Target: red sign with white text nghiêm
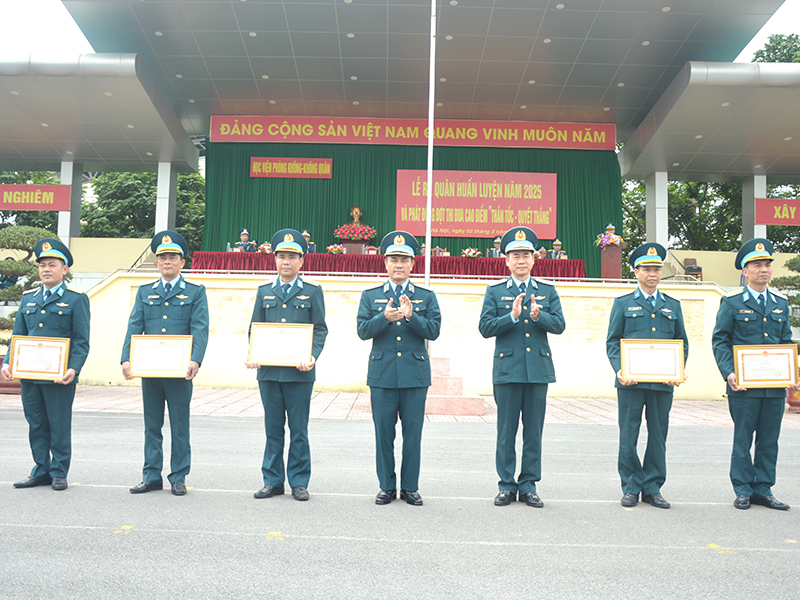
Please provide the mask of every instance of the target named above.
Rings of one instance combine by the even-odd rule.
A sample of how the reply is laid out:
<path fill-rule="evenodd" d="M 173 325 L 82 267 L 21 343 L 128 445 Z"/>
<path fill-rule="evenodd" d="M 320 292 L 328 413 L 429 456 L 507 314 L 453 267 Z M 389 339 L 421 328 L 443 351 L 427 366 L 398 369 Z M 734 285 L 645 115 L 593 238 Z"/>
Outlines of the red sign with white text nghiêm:
<path fill-rule="evenodd" d="M 47 210 L 66 211 L 70 210 L 71 185 L 36 185 L 0 184 L 0 210 L 21 210 L 25 211 L 40 210 Z"/>
<path fill-rule="evenodd" d="M 323 178 L 328 179 L 332 178 L 332 159 L 327 158 L 302 158 L 280 157 L 251 157 L 250 177 L 277 178 Z"/>
<path fill-rule="evenodd" d="M 557 176 L 553 173 L 488 172 L 462 171 L 433 171 L 434 182 L 432 200 L 431 230 L 432 236 L 457 237 L 495 237 L 516 226 L 528 226 L 542 239 L 556 238 L 557 214 Z M 426 235 L 427 173 L 423 170 L 397 170 L 397 191 L 396 228 L 418 236 Z"/>

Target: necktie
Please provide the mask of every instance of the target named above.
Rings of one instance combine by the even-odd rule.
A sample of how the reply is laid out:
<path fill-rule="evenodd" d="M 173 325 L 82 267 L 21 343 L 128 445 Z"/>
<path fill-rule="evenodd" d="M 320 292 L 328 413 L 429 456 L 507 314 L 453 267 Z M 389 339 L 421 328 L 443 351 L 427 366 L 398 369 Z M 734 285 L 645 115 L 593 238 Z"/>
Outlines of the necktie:
<path fill-rule="evenodd" d="M 51 291 L 48 289 L 46 289 L 43 296 L 44 302 L 46 302 L 51 294 Z"/>
<path fill-rule="evenodd" d="M 520 293 L 525 294 L 526 292 L 526 284 L 527 283 L 523 282 L 519 285 Z"/>
<path fill-rule="evenodd" d="M 164 287 L 165 287 L 166 292 L 168 295 L 172 288 L 172 284 L 170 283 L 166 283 Z"/>
<path fill-rule="evenodd" d="M 758 305 L 761 306 L 762 304 L 762 297 L 760 294 L 756 296 L 756 300 Z"/>
<path fill-rule="evenodd" d="M 653 308 L 655 308 L 656 302 L 656 300 L 655 295 L 651 295 L 653 296 L 650 296 L 649 300 Z"/>
<path fill-rule="evenodd" d="M 287 283 L 282 284 L 282 288 L 284 296 L 288 296 L 289 292 L 289 291 L 291 288 L 291 284 Z"/>
<path fill-rule="evenodd" d="M 400 298 L 402 290 L 402 287 L 398 285 L 399 286 L 395 286 L 394 291 L 394 307 L 396 308 L 399 306 L 400 302 Z"/>

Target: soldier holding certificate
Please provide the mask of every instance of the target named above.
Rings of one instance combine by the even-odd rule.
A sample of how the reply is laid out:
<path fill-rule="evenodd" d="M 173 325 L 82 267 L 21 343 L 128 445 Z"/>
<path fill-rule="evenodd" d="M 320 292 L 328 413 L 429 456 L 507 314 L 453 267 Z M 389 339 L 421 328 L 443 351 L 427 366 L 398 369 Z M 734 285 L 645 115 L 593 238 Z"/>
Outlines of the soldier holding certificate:
<path fill-rule="evenodd" d="M 519 490 L 519 500 L 533 507 L 544 507 L 536 491 L 536 484 L 541 478 L 541 439 L 545 414 L 548 383 L 556 381 L 547 333 L 560 334 L 566 328 L 559 297 L 553 285 L 531 279 L 537 235 L 528 227 L 514 227 L 503 236 L 501 245 L 511 276 L 507 279 L 488 286 L 480 315 L 479 330 L 482 337 L 496 337 L 493 368 L 493 389 L 498 411 L 497 424 L 496 466 L 499 477 L 499 492 L 494 501 L 496 506 L 505 506 L 516 500 Z M 515 479 L 516 461 L 515 442 L 521 414 L 523 425 L 523 444 L 519 478 Z"/>
<path fill-rule="evenodd" d="M 293 366 L 277 366 L 261 365 L 256 361 L 246 363 L 249 368 L 258 369 L 257 378 L 265 415 L 266 445 L 262 465 L 263 487 L 253 495 L 257 500 L 285 494 L 284 481 L 288 478 L 294 500 L 305 501 L 309 499 L 308 486 L 311 468 L 308 428 L 311 395 L 315 378 L 315 363 L 322 351 L 328 331 L 325 321 L 324 295 L 320 286 L 298 277 L 308 246 L 301 233 L 293 229 L 284 229 L 274 235 L 271 242 L 275 258 L 278 278 L 259 287 L 251 320 L 251 330 L 254 323 L 313 323 L 313 342 L 310 360 Z M 287 419 L 290 431 L 288 459 L 284 465 L 285 430 L 284 425 Z"/>
<path fill-rule="evenodd" d="M 163 489 L 161 470 L 163 465 L 162 432 L 165 402 L 169 409 L 171 436 L 171 471 L 168 476 L 173 494 L 179 497 L 186 494 L 185 478 L 190 471 L 191 458 L 190 437 L 190 405 L 194 378 L 198 373 L 207 346 L 209 330 L 209 314 L 205 287 L 185 280 L 181 274 L 188 246 L 184 238 L 175 231 L 165 230 L 154 235 L 151 245 L 161 277 L 157 280 L 139 287 L 130 316 L 121 358 L 122 371 L 124 378 L 131 381 L 131 336 L 143 334 L 156 336 L 167 335 L 192 335 L 191 359 L 184 378 L 158 377 L 142 377 L 142 386 L 145 435 L 143 477 L 142 482 L 131 488 L 130 493 L 137 494 Z"/>
<path fill-rule="evenodd" d="M 629 261 L 639 282 L 638 290 L 615 299 L 610 317 L 607 339 L 607 355 L 616 374 L 615 385 L 617 389 L 620 436 L 619 440 L 618 467 L 623 493 L 621 504 L 625 507 L 637 506 L 640 492 L 643 501 L 659 508 L 669 509 L 670 505 L 660 493 L 666 478 L 666 440 L 674 387 L 681 384 L 675 380 L 662 383 L 645 383 L 623 378 L 620 339 L 683 339 L 684 365 L 688 354 L 688 342 L 680 302 L 657 289 L 661 279 L 663 263 L 666 258 L 666 249 L 658 243 L 644 243 L 631 253 Z M 643 463 L 638 459 L 637 446 L 643 409 L 647 420 L 648 440 Z"/>
<path fill-rule="evenodd" d="M 434 292 L 411 283 L 409 279 L 418 247 L 417 239 L 405 231 L 394 231 L 383 238 L 381 245 L 389 280 L 362 293 L 357 319 L 357 331 L 360 338 L 373 340 L 369 363 L 367 383 L 371 392 L 371 404 L 376 440 L 376 464 L 380 487 L 375 504 L 386 505 L 396 498 L 397 491 L 394 454 L 394 441 L 398 414 L 402 423 L 403 447 L 400 499 L 414 506 L 421 506 L 423 502 L 418 490 L 421 455 L 421 439 L 428 388 L 431 384 L 430 359 L 424 341 L 438 339 L 441 323 L 439 306 Z"/>
<path fill-rule="evenodd" d="M 63 280 L 73 262 L 73 258 L 68 248 L 58 239 L 45 238 L 39 241 L 34 248 L 42 286 L 28 291 L 22 297 L 13 330 L 13 336 L 28 336 L 62 338 L 69 338 L 69 352 L 66 373 L 53 381 L 21 379 L 21 397 L 25 416 L 29 426 L 29 441 L 35 465 L 27 479 L 13 483 L 15 488 L 27 488 L 50 484 L 55 491 L 67 490 L 67 479 L 71 458 L 71 424 L 72 408 L 78 375 L 89 354 L 90 310 L 88 297 L 84 294 L 67 289 Z M 12 355 L 9 351 L 2 366 L 2 380 L 12 379 L 9 363 Z"/>
<path fill-rule="evenodd" d="M 737 253 L 735 265 L 747 279 L 747 284 L 742 290 L 722 299 L 712 337 L 712 346 L 716 362 L 722 376 L 726 380 L 729 410 L 734 423 L 734 434 L 730 476 L 736 496 L 734 506 L 739 509 L 749 509 L 752 503 L 779 510 L 788 510 L 790 506 L 774 498 L 771 489 L 775 483 L 779 433 L 785 406 L 786 392 L 785 388 L 747 388 L 740 385 L 735 372 L 733 347 L 737 345 L 772 345 L 792 343 L 788 302 L 784 297 L 766 288 L 772 276 L 773 244 L 765 238 L 756 238 L 745 243 Z M 755 433 L 755 453 L 750 456 Z M 790 388 L 800 389 L 800 383 Z"/>

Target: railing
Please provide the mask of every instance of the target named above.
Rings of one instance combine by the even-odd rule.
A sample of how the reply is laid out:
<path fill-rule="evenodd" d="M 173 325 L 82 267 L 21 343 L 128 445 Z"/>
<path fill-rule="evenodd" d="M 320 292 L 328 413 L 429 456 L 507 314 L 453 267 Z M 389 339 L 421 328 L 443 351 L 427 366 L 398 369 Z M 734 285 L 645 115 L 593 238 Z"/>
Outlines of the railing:
<path fill-rule="evenodd" d="M 128 271 L 137 269 L 140 265 L 144 263 L 144 260 L 151 251 L 151 247 L 149 242 L 144 251 L 140 254 L 129 268 Z"/>

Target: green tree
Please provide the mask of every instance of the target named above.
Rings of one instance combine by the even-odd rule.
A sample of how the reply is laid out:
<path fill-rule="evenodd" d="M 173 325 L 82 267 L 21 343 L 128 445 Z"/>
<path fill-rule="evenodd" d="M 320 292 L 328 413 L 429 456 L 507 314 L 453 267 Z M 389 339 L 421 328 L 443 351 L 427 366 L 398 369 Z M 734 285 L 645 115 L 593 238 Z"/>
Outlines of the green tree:
<path fill-rule="evenodd" d="M 30 211 L 0 210 L 0 228 L 15 224 L 45 229 L 52 233 L 57 230 L 58 211 Z M 31 171 L 0 171 L 0 184 L 44 184 L 49 185 L 58 184 L 59 180 L 51 172 Z"/>
<path fill-rule="evenodd" d="M 157 176 L 153 173 L 104 173 L 94 180 L 94 189 L 97 196 L 96 202 L 86 202 L 83 207 L 81 233 L 82 237 L 119 238 L 145 238 L 154 235 L 157 187 Z M 201 246 L 205 209 L 205 179 L 198 174 L 179 174 L 176 207 L 176 230 L 185 237 L 189 246 L 188 263 L 193 252 Z"/>
<path fill-rule="evenodd" d="M 764 47 L 755 52 L 752 62 L 760 62 L 785 63 L 800 62 L 800 35 L 796 34 L 784 35 L 782 34 L 770 35 L 769 41 Z"/>

